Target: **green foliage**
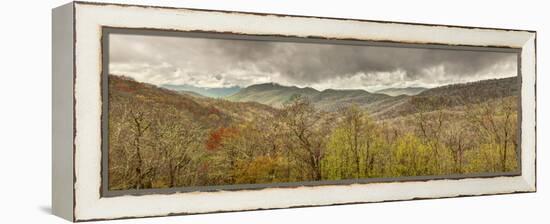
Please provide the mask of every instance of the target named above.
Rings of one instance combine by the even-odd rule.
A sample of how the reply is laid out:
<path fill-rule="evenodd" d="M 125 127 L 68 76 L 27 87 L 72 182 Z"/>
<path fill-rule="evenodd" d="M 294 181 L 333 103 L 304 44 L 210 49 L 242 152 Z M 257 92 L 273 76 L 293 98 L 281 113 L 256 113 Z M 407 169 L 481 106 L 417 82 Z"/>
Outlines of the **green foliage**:
<path fill-rule="evenodd" d="M 419 138 L 411 134 L 407 134 L 397 139 L 394 148 L 393 157 L 394 165 L 392 166 L 391 172 L 392 176 L 410 176 L 433 175 L 437 173 L 437 168 L 434 164 L 434 152 L 428 144 L 423 144 Z"/>
<path fill-rule="evenodd" d="M 351 106 L 340 109 L 341 119 L 340 123 L 331 134 L 328 144 L 328 149 L 323 161 L 324 174 L 326 179 L 335 180 L 345 179 L 374 177 L 382 175 L 380 169 L 384 166 L 380 163 L 382 158 L 384 145 L 386 144 L 379 135 L 380 130 L 364 111 L 356 105 Z"/>
<path fill-rule="evenodd" d="M 494 172 L 503 172 L 514 171 L 518 169 L 517 156 L 514 149 L 508 147 L 504 153 L 504 148 L 501 145 L 493 143 L 486 143 L 480 145 L 478 150 L 468 152 L 466 156 L 470 160 L 465 169 L 469 172 L 474 173 L 481 172 L 485 172 L 489 173 Z M 506 152 L 508 158 L 504 159 L 503 157 Z"/>

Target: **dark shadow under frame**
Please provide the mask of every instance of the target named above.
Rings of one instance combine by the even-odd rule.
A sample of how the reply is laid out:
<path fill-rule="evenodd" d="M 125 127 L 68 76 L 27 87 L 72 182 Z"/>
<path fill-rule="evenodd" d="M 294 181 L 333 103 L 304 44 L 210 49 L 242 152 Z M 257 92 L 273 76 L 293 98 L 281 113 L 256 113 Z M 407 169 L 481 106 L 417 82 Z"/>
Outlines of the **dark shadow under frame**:
<path fill-rule="evenodd" d="M 516 53 L 518 62 L 517 70 L 518 84 L 520 88 L 518 99 L 518 147 L 521 149 L 521 63 L 521 49 L 501 46 L 484 47 L 464 45 L 427 44 L 407 43 L 384 41 L 373 41 L 350 39 L 337 39 L 317 37 L 298 37 L 279 35 L 256 35 L 222 32 L 190 31 L 182 31 L 145 28 L 134 28 L 102 27 L 101 46 L 102 65 L 101 80 L 101 99 L 102 103 L 101 124 L 101 174 L 100 197 L 111 197 L 127 195 L 171 194 L 183 192 L 209 192 L 222 191 L 257 190 L 269 188 L 293 188 L 305 186 L 321 186 L 378 183 L 422 181 L 473 178 L 488 178 L 521 175 L 521 150 L 517 150 L 518 154 L 518 170 L 510 172 L 478 173 L 474 174 L 456 174 L 429 176 L 394 177 L 386 178 L 374 178 L 295 182 L 259 184 L 245 184 L 162 188 L 119 190 L 108 190 L 108 183 L 108 122 L 108 86 L 109 64 L 109 34 L 184 37 L 258 41 L 270 41 L 304 43 L 336 44 L 345 45 L 411 48 L 437 49 L 461 51 L 474 51 L 497 52 Z"/>

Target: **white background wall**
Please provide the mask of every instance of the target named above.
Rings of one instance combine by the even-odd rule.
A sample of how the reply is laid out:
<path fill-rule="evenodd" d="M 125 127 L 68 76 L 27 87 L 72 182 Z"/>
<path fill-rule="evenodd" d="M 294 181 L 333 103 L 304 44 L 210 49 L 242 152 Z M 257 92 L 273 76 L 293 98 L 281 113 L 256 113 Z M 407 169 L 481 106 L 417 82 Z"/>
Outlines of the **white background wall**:
<path fill-rule="evenodd" d="M 550 160 L 548 150 L 550 138 L 546 137 L 550 127 L 548 96 L 550 80 L 545 74 L 549 72 L 550 55 L 550 13 L 544 1 L 487 1 L 471 0 L 451 1 L 391 0 L 353 1 L 349 0 L 315 1 L 297 0 L 247 1 L 243 0 L 223 1 L 208 0 L 179 1 L 111 0 L 119 3 L 150 4 L 168 6 L 288 14 L 441 24 L 538 30 L 538 105 L 538 193 L 526 194 L 412 201 L 339 206 L 247 212 L 109 221 L 109 223 L 337 223 L 345 222 L 434 223 L 539 223 L 550 220 L 549 208 L 550 202 Z M 21 1 L 4 1 L 0 7 L 0 151 L 0 223 L 62 223 L 66 221 L 52 215 L 50 206 L 51 174 L 51 8 L 68 2 L 63 0 Z"/>

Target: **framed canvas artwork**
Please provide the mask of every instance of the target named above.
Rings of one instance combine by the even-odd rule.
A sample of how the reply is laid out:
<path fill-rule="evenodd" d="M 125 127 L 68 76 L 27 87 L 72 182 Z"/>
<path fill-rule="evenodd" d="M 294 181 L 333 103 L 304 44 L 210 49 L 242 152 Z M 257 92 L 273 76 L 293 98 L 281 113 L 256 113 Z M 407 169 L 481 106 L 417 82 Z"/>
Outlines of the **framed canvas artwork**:
<path fill-rule="evenodd" d="M 536 79 L 535 31 L 389 22 L 129 5 L 73 2 L 53 10 L 53 213 L 72 221 L 80 221 L 191 214 L 406 200 L 532 192 L 536 191 Z"/>

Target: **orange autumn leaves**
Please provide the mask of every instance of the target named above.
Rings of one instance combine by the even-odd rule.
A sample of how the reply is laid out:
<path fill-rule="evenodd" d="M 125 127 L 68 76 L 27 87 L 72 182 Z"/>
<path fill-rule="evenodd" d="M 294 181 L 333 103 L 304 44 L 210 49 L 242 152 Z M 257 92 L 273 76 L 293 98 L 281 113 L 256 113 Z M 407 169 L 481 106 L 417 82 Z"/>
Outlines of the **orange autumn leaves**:
<path fill-rule="evenodd" d="M 223 141 L 226 138 L 236 137 L 238 134 L 238 130 L 235 128 L 219 127 L 221 128 L 216 129 L 210 133 L 207 139 L 205 144 L 208 151 L 215 151 L 222 148 Z"/>

